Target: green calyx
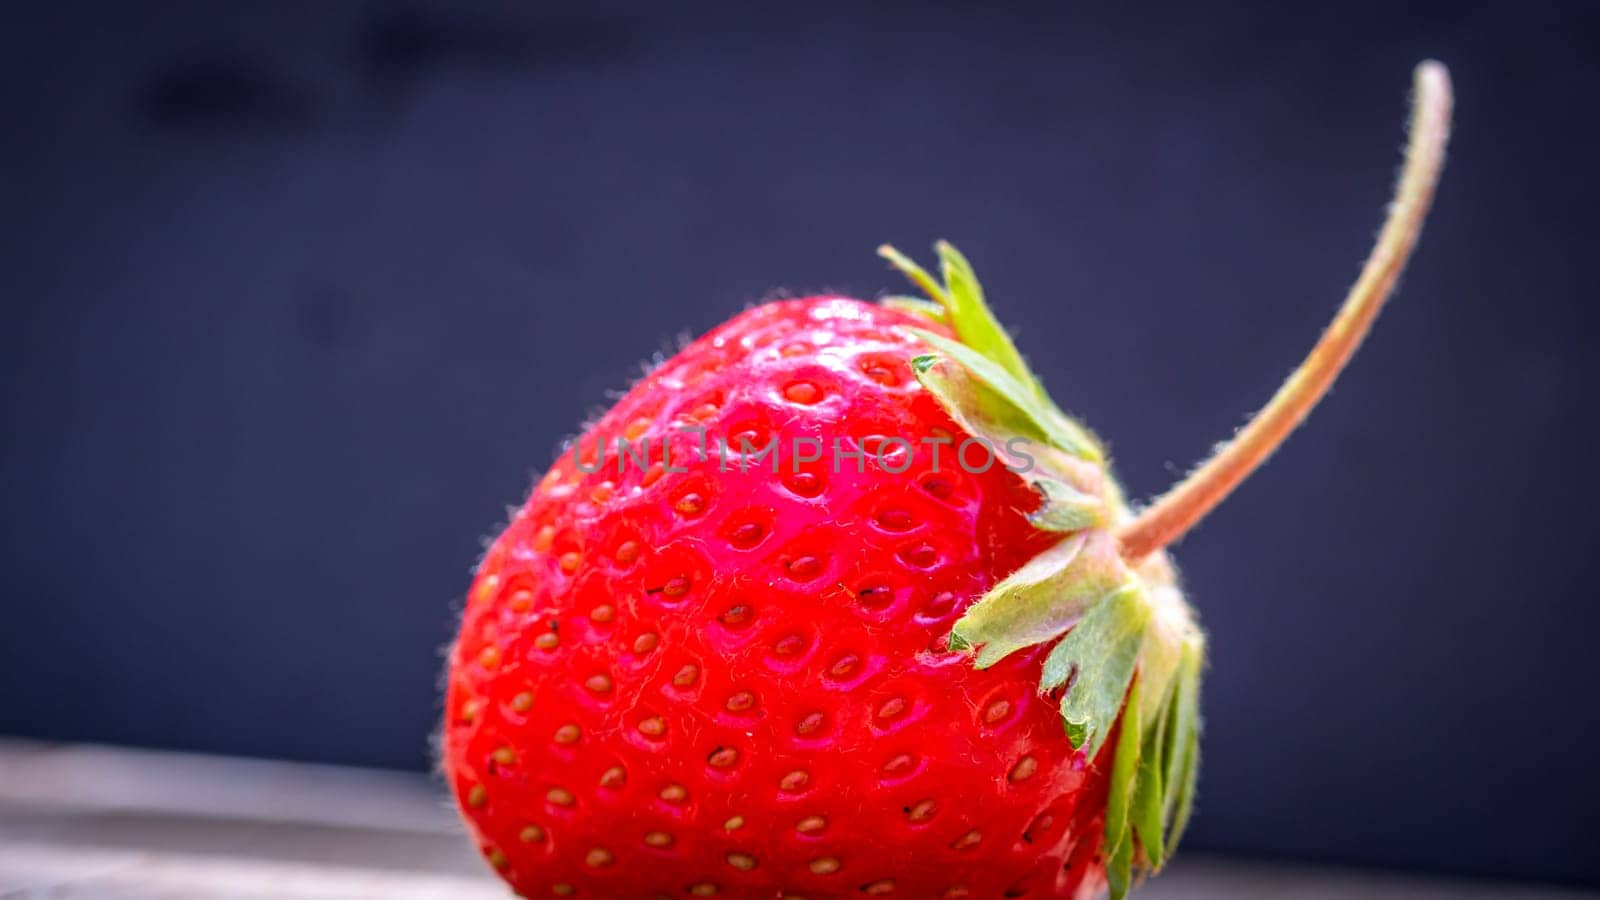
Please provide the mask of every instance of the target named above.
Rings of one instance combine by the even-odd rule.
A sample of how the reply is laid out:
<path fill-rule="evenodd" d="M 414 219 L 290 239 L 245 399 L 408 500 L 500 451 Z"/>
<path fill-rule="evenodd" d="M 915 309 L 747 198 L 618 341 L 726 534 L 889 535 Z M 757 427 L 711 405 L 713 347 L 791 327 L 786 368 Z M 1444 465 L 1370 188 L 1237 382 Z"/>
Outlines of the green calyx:
<path fill-rule="evenodd" d="M 1011 465 L 1040 497 L 1030 522 L 1062 538 L 975 601 L 952 629 L 950 648 L 972 653 L 976 667 L 985 668 L 1023 648 L 1054 643 L 1041 666 L 1040 692 L 1058 697 L 1067 741 L 1090 760 L 1111 767 L 1104 850 L 1113 899 L 1121 900 L 1136 878 L 1160 870 L 1179 841 L 1191 810 L 1198 759 L 1198 696 L 1205 644 L 1164 552 L 1131 563 L 1124 559 L 1114 529 L 1131 518 L 1098 440 L 1054 403 L 989 309 L 969 262 L 948 243 L 937 244 L 942 282 L 887 245 L 878 252 L 931 298 L 888 297 L 884 302 L 954 333 L 954 339 L 929 329 L 910 329 L 931 351 L 912 360 L 915 375 L 961 428 L 1006 456 L 1017 438 L 1027 447 L 1028 465 Z M 1100 751 L 1115 738 L 1108 758 Z"/>

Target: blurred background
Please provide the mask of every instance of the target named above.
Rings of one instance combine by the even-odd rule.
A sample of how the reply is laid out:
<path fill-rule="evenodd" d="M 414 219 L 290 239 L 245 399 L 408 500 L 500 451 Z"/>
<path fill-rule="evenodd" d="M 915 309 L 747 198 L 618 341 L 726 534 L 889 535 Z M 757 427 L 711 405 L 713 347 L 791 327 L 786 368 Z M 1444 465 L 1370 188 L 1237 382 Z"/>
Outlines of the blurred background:
<path fill-rule="evenodd" d="M 0 249 L 3 541 L 0 559 L 0 735 L 424 771 L 442 656 L 482 541 L 578 422 L 670 344 L 778 292 L 840 291 L 869 298 L 904 286 L 872 253 L 885 240 L 921 254 L 940 236 L 961 246 L 1056 397 L 1108 439 L 1131 495 L 1156 494 L 1262 402 L 1318 335 L 1371 245 L 1399 159 L 1411 66 L 1429 56 L 1450 64 L 1459 96 L 1457 128 L 1438 205 L 1400 293 L 1337 390 L 1275 460 L 1176 551 L 1214 646 L 1195 848 L 1230 853 L 1600 886 L 1596 591 L 1581 578 L 1595 550 L 1592 451 L 1600 191 L 1600 7 L 1592 3 L 1243 3 L 1155 8 L 1065 3 L 752 4 L 267 2 L 63 3 L 11 7 L 0 26 Z"/>

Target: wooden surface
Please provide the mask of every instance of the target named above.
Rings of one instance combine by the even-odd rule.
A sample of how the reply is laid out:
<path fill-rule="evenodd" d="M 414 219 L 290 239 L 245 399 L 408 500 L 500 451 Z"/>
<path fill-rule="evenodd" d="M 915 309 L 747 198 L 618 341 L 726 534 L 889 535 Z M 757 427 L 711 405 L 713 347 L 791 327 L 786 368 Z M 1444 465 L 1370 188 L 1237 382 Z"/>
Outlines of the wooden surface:
<path fill-rule="evenodd" d="M 431 900 L 506 900 L 509 896 L 479 860 L 461 831 L 439 785 L 422 775 L 144 751 L 0 740 L 0 898 L 59 898 L 107 900 L 188 900 L 192 898 L 427 898 Z M 1187 855 L 1137 895 L 1142 900 L 1257 900 L 1263 898 L 1418 900 L 1477 898 L 1504 900 L 1564 900 L 1598 895 L 1529 886 L 1408 877 Z"/>

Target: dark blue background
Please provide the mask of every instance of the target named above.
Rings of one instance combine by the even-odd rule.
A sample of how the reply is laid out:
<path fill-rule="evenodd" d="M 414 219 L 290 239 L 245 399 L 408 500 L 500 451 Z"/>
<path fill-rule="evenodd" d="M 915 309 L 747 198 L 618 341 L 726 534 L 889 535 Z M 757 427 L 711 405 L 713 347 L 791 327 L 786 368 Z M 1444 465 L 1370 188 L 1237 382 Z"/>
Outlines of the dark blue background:
<path fill-rule="evenodd" d="M 12 7 L 0 29 L 0 261 L 4 538 L 0 593 L 0 732 L 405 767 L 426 766 L 439 657 L 481 540 L 575 424 L 679 331 L 697 333 L 773 291 L 902 289 L 871 252 L 884 239 L 920 253 L 941 235 L 963 247 L 1058 398 L 1109 438 L 1131 494 L 1153 495 L 1260 404 L 1315 337 L 1368 250 L 1397 163 L 1411 64 L 1434 55 L 1454 67 L 1460 121 L 1440 202 L 1402 292 L 1338 390 L 1272 463 L 1178 552 L 1214 643 L 1197 846 L 1600 883 L 1595 642 L 1593 416 L 1600 22 L 1595 5 L 1363 3 L 1322 10 L 1275 2 L 1162 10 L 1107 4 L 938 5 L 805 3 L 779 11 L 620 5 L 66 2 Z"/>

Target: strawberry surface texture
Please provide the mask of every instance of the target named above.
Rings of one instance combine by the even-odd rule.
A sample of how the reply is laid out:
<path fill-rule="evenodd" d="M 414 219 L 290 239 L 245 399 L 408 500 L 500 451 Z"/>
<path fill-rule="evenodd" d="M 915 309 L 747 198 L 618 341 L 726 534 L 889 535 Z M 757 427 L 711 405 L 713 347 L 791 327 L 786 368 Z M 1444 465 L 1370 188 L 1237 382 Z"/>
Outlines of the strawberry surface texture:
<path fill-rule="evenodd" d="M 912 359 L 927 349 L 907 326 L 942 328 L 905 312 L 845 298 L 819 297 L 771 303 L 746 312 L 692 344 L 641 382 L 560 457 L 488 552 L 472 589 L 451 664 L 444 743 L 449 777 L 485 855 L 526 896 L 945 897 L 1090 896 L 1100 885 L 1104 773 L 1063 737 L 1061 713 L 1038 689 L 1041 650 L 1035 646 L 981 671 L 947 647 L 952 625 L 968 604 L 1052 541 L 1026 517 L 1040 502 L 1026 483 L 974 443 L 957 459 L 965 433 L 913 375 Z"/>

